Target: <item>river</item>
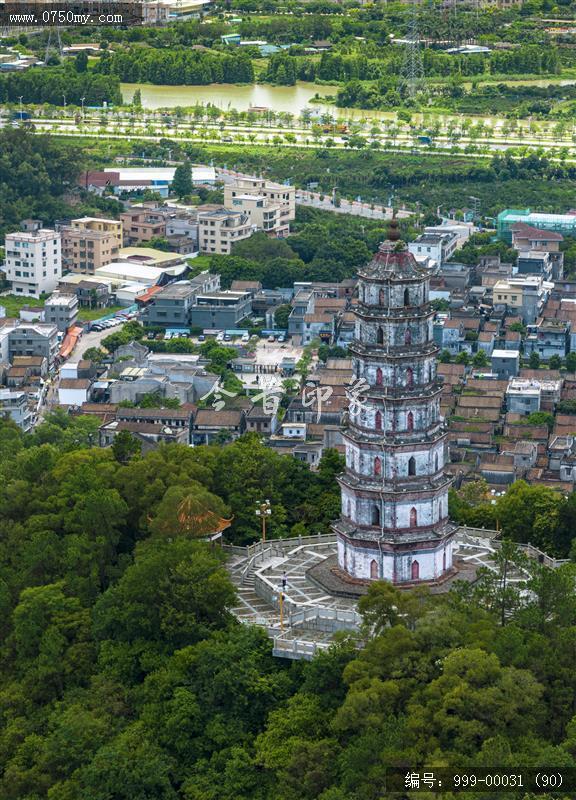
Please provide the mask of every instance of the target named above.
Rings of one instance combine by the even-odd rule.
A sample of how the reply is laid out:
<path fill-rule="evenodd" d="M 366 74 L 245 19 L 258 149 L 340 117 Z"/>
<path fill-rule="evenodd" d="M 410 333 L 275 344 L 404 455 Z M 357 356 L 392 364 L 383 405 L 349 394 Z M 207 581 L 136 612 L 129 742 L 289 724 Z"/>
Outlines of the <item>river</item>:
<path fill-rule="evenodd" d="M 174 86 L 143 84 L 120 84 L 125 102 L 130 102 L 136 89 L 141 90 L 143 108 L 154 109 L 180 106 L 184 107 L 211 103 L 225 110 L 233 108 L 239 111 L 245 111 L 252 107 L 266 107 L 278 112 L 290 112 L 297 116 L 305 107 L 321 107 L 316 105 L 309 106 L 309 101 L 316 95 L 336 95 L 338 86 L 321 85 L 310 83 L 299 82 L 293 86 L 277 86 L 269 84 L 238 85 L 234 84 L 216 84 L 197 86 Z M 333 110 L 333 106 L 322 106 Z"/>

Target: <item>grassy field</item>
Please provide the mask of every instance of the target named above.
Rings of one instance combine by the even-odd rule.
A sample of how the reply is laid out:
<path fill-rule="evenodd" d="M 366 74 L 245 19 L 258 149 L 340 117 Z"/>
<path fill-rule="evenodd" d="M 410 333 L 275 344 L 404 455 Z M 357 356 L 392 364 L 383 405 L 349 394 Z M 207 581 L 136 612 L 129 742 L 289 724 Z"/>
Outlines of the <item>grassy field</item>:
<path fill-rule="evenodd" d="M 78 317 L 78 321 L 91 321 L 116 312 L 121 310 L 125 307 L 117 305 L 102 309 L 88 309 L 84 308 L 79 310 Z"/>
<path fill-rule="evenodd" d="M 14 295 L 2 295 L 0 298 L 0 306 L 3 306 L 6 310 L 6 316 L 17 318 L 21 309 L 25 306 L 28 306 L 36 308 L 43 307 L 46 299 L 37 299 L 33 297 L 22 297 Z"/>
<path fill-rule="evenodd" d="M 6 309 L 6 316 L 9 317 L 17 318 L 21 309 L 26 305 L 36 308 L 43 307 L 47 298 L 39 299 L 31 297 L 23 297 L 12 295 L 4 295 L 0 297 L 0 305 Z M 78 315 L 78 321 L 89 321 L 94 320 L 121 310 L 125 307 L 117 305 L 104 309 L 80 309 Z"/>

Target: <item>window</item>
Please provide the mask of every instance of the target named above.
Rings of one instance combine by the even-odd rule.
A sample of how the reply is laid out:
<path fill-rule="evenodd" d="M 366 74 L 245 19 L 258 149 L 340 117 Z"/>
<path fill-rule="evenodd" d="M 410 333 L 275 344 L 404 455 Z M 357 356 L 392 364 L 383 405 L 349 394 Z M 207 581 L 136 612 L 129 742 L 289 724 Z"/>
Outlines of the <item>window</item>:
<path fill-rule="evenodd" d="M 404 291 L 404 306 L 409 306 L 410 304 L 410 297 L 409 290 L 407 287 Z"/>
<path fill-rule="evenodd" d="M 410 527 L 416 527 L 418 523 L 417 522 L 417 511 L 415 507 L 412 507 L 410 511 Z"/>
<path fill-rule="evenodd" d="M 381 368 L 377 368 L 376 373 L 376 385 L 380 387 L 383 383 L 383 375 L 382 370 Z"/>
<path fill-rule="evenodd" d="M 385 293 L 384 289 L 380 289 L 379 292 L 379 305 L 383 306 L 386 304 L 386 300 Z"/>
<path fill-rule="evenodd" d="M 413 432 L 414 424 L 414 417 L 413 412 L 409 411 L 407 415 L 407 430 L 411 432 L 412 430 Z"/>
<path fill-rule="evenodd" d="M 382 428 L 382 415 L 380 411 L 377 411 L 375 417 L 375 426 L 376 430 L 381 430 Z"/>
<path fill-rule="evenodd" d="M 374 475 L 376 476 L 380 476 L 382 471 L 382 466 L 381 459 L 377 456 L 374 460 Z"/>
<path fill-rule="evenodd" d="M 419 562 L 416 560 L 412 562 L 411 567 L 411 579 L 414 580 L 419 580 Z"/>
<path fill-rule="evenodd" d="M 438 471 L 438 467 L 439 463 L 438 458 L 438 454 L 435 454 L 434 461 L 435 472 L 436 471 Z"/>
<path fill-rule="evenodd" d="M 408 476 L 412 476 L 416 475 L 416 465 L 415 458 L 411 456 L 408 462 Z"/>
<path fill-rule="evenodd" d="M 376 560 L 372 560 L 370 564 L 370 579 L 372 580 L 376 580 L 379 578 L 379 574 L 378 565 Z"/>
<path fill-rule="evenodd" d="M 404 342 L 406 345 L 410 345 L 412 341 L 412 338 L 411 331 L 408 327 L 405 332 L 404 338 Z"/>
<path fill-rule="evenodd" d="M 372 510 L 371 521 L 372 519 L 372 525 L 379 526 L 380 526 L 380 509 L 378 505 L 373 505 Z"/>
<path fill-rule="evenodd" d="M 383 344 L 384 342 L 384 332 L 382 327 L 379 327 L 377 333 L 377 343 L 379 344 Z"/>
<path fill-rule="evenodd" d="M 411 367 L 408 367 L 407 372 L 407 378 L 406 382 L 407 384 L 407 388 L 411 389 L 414 385 L 414 378 L 413 371 Z"/>

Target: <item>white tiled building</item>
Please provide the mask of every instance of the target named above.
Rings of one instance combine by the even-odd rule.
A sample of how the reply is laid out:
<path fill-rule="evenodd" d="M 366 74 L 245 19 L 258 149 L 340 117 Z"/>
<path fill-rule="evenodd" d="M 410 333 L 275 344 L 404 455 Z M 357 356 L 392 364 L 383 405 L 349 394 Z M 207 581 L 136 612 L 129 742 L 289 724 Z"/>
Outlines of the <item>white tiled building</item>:
<path fill-rule="evenodd" d="M 53 230 L 42 228 L 40 222 L 30 221 L 23 224 L 27 229 L 18 232 L 7 234 L 5 240 L 5 268 L 7 280 L 11 282 L 12 290 L 14 294 L 38 298 L 44 293 L 51 293 L 57 286 L 62 274 L 61 234 Z"/>

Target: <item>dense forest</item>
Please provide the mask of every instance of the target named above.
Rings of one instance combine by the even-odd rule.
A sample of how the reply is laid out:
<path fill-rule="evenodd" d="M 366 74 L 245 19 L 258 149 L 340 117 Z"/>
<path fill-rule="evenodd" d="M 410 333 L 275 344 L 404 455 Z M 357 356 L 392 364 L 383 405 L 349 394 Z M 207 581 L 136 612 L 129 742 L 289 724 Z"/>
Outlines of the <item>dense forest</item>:
<path fill-rule="evenodd" d="M 86 192 L 79 192 L 77 198 L 78 204 L 73 208 L 64 199 L 67 192 L 76 187 L 76 180 L 86 162 L 86 154 L 80 147 L 45 136 L 39 136 L 22 129 L 8 129 L 0 131 L 0 236 L 17 229 L 21 220 L 28 218 L 39 218 L 46 224 L 53 224 L 56 219 L 95 213 L 118 214 L 118 204 L 108 199 L 100 198 Z"/>
<path fill-rule="evenodd" d="M 465 585 L 446 596 L 401 593 L 386 584 L 375 584 L 359 605 L 365 623 L 359 637 L 347 637 L 309 663 L 275 660 L 264 631 L 237 623 L 228 611 L 236 602 L 220 550 L 196 541 L 193 529 L 181 526 L 180 502 L 235 516 L 233 540 L 257 538 L 257 520 L 249 511 L 262 495 L 272 498 L 272 536 L 293 531 L 295 518 L 309 530 L 337 513 L 336 474 L 342 461 L 328 451 L 317 474 L 290 458 L 278 455 L 250 435 L 225 448 L 168 446 L 142 457 L 124 441 L 106 450 L 89 447 L 99 422 L 57 413 L 28 436 L 7 421 L 0 424 L 0 709 L 1 796 L 7 800 L 286 800 L 376 800 L 382 796 L 386 769 L 395 765 L 410 770 L 429 766 L 575 766 L 576 750 L 574 647 L 576 612 L 574 564 L 552 571 L 532 564 L 527 581 L 528 595 L 502 579 L 512 562 L 527 568 L 513 545 L 504 545 L 494 573 L 486 570 L 472 589 Z M 471 798 L 493 800 L 495 793 L 477 792 Z M 511 792 L 506 798 L 520 800 L 524 794 Z"/>
<path fill-rule="evenodd" d="M 224 54 L 212 51 L 181 49 L 160 50 L 141 48 L 133 48 L 128 51 L 120 51 L 112 55 L 106 54 L 100 60 L 96 68 L 102 75 L 115 76 L 125 82 L 148 82 L 157 84 L 178 85 L 221 83 L 250 83 L 255 79 L 252 64 L 248 56 L 241 53 Z"/>
<path fill-rule="evenodd" d="M 383 49 L 378 60 L 364 56 L 323 53 L 319 61 L 308 58 L 295 57 L 283 53 L 272 56 L 269 61 L 265 79 L 280 83 L 293 83 L 297 80 L 347 81 L 353 79 L 374 80 L 400 74 L 406 55 L 401 47 Z M 422 55 L 424 74 L 428 77 L 456 76 L 469 77 L 484 74 L 556 74 L 560 72 L 560 62 L 558 50 L 551 48 L 544 50 L 537 46 L 525 46 L 511 51 L 493 52 L 486 55 L 479 54 L 451 55 L 426 48 Z"/>
<path fill-rule="evenodd" d="M 86 106 L 101 106 L 105 101 L 109 104 L 122 104 L 118 78 L 114 76 L 106 76 L 86 71 L 78 71 L 72 62 L 68 62 L 65 67 L 32 68 L 24 72 L 0 75 L 0 102 L 18 103 L 20 96 L 25 104 L 44 103 L 58 106 L 66 103 L 79 106 L 83 97 Z"/>

